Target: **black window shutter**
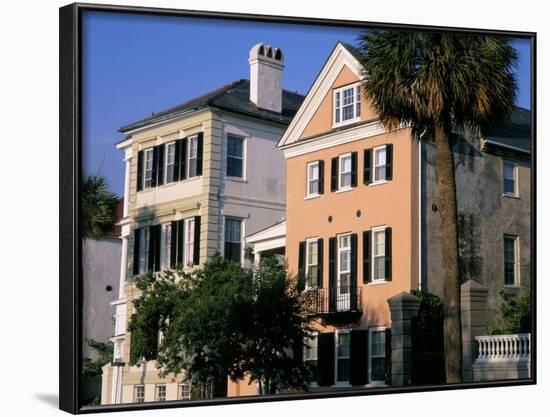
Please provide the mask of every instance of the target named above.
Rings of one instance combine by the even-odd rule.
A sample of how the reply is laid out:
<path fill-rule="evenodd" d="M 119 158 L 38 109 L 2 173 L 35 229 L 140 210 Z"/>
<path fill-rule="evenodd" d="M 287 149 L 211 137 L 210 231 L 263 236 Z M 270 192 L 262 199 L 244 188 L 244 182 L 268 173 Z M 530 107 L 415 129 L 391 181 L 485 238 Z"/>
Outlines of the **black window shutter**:
<path fill-rule="evenodd" d="M 363 234 L 363 282 L 366 283 L 371 282 L 371 231 L 364 231 Z"/>
<path fill-rule="evenodd" d="M 322 289 L 323 285 L 323 258 L 324 242 L 323 238 L 319 238 L 317 242 L 318 248 L 318 263 L 317 267 L 318 271 L 317 278 L 317 287 Z"/>
<path fill-rule="evenodd" d="M 188 145 L 187 147 L 188 140 L 187 138 L 183 138 L 180 142 L 180 153 L 179 157 L 180 157 L 179 163 L 180 167 L 179 169 L 180 173 L 179 179 L 182 180 L 187 178 L 187 157 Z"/>
<path fill-rule="evenodd" d="M 323 194 L 324 192 L 324 162 L 323 160 L 319 160 L 318 164 L 319 168 L 319 194 Z"/>
<path fill-rule="evenodd" d="M 196 164 L 197 168 L 197 176 L 201 176 L 203 172 L 203 141 L 204 143 L 203 136 L 203 132 L 199 132 L 201 133 L 198 133 L 197 148 L 197 160 Z"/>
<path fill-rule="evenodd" d="M 330 237 L 329 240 L 329 289 L 328 287 L 329 295 L 329 310 L 333 311 L 335 307 L 336 285 L 336 269 L 337 265 L 336 262 L 337 254 L 336 237 Z"/>
<path fill-rule="evenodd" d="M 350 383 L 353 385 L 365 385 L 367 382 L 368 342 L 368 330 L 353 330 L 350 334 Z"/>
<path fill-rule="evenodd" d="M 151 187 L 156 187 L 157 185 L 158 172 L 159 158 L 159 147 L 157 146 L 153 148 L 153 152 L 152 173 Z"/>
<path fill-rule="evenodd" d="M 138 153 L 137 170 L 137 191 L 139 191 L 143 190 L 143 167 L 144 155 L 143 151 L 139 151 Z"/>
<path fill-rule="evenodd" d="M 195 265 L 199 265 L 200 261 L 200 244 L 201 222 L 201 216 L 195 216 L 194 219 L 194 239 L 193 260 L 193 264 Z"/>
<path fill-rule="evenodd" d="M 184 219 L 177 221 L 177 249 L 176 264 L 180 264 L 183 265 L 184 261 Z"/>
<path fill-rule="evenodd" d="M 385 230 L 385 269 L 386 281 L 391 281 L 392 279 L 392 241 L 392 228 L 388 226 Z"/>
<path fill-rule="evenodd" d="M 357 249 L 357 234 L 353 233 L 350 237 L 351 244 L 350 259 L 351 264 L 350 267 L 350 306 L 352 311 L 357 311 Z"/>
<path fill-rule="evenodd" d="M 175 182 L 179 181 L 180 175 L 180 154 L 181 140 L 176 140 L 174 146 L 174 162 L 173 173 L 173 177 L 172 181 L 176 181 Z"/>
<path fill-rule="evenodd" d="M 385 376 L 385 380 L 386 384 L 391 385 L 392 370 L 391 368 L 392 364 L 392 360 L 391 333 L 391 328 L 386 328 L 385 333 L 385 362 L 386 364 L 385 369 L 386 371 Z"/>
<path fill-rule="evenodd" d="M 392 170 L 393 162 L 393 144 L 387 144 L 386 147 L 386 180 L 392 180 L 392 174 L 393 168 Z"/>
<path fill-rule="evenodd" d="M 141 230 L 138 228 L 134 230 L 134 243 L 133 264 L 133 272 L 134 276 L 139 274 L 139 262 L 140 240 L 140 234 Z"/>
<path fill-rule="evenodd" d="M 369 185 L 372 181 L 372 174 L 371 163 L 372 165 L 371 149 L 365 149 L 364 152 L 364 161 L 363 180 L 364 184 Z"/>
<path fill-rule="evenodd" d="M 357 152 L 352 152 L 351 155 L 351 186 L 356 188 L 357 184 Z"/>
<path fill-rule="evenodd" d="M 306 273 L 305 269 L 306 241 L 300 241 L 299 244 L 298 267 L 298 280 L 297 284 L 300 291 L 305 288 L 305 277 Z"/>
<path fill-rule="evenodd" d="M 172 221 L 171 224 L 171 231 L 170 254 L 170 266 L 171 268 L 175 268 L 178 262 L 177 263 L 178 235 L 178 222 L 176 221 Z"/>
<path fill-rule="evenodd" d="M 160 225 L 149 226 L 149 237 L 148 260 L 148 271 L 158 271 L 160 268 Z"/>
<path fill-rule="evenodd" d="M 331 192 L 337 191 L 338 189 L 338 169 L 339 159 L 340 158 L 336 157 L 331 159 Z"/>
<path fill-rule="evenodd" d="M 157 176 L 157 185 L 163 185 L 165 181 L 164 180 L 164 173 L 165 145 L 163 144 L 158 146 L 158 155 Z"/>
<path fill-rule="evenodd" d="M 334 335 L 333 331 L 328 333 L 320 333 L 318 336 L 318 371 L 319 375 L 318 384 L 321 386 L 329 386 L 334 384 L 334 348 L 335 350 L 334 341 Z"/>

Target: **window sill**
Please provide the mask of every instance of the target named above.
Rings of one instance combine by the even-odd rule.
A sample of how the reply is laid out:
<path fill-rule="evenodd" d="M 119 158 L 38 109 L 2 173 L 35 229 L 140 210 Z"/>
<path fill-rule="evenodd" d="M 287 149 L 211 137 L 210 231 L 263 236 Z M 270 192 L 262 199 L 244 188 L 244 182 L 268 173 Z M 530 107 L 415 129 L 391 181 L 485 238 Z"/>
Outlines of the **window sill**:
<path fill-rule="evenodd" d="M 333 192 L 337 193 L 340 193 L 352 191 L 354 187 L 348 187 L 344 188 L 341 188 Z"/>
<path fill-rule="evenodd" d="M 350 388 L 353 386 L 348 382 L 338 382 L 335 384 L 331 385 L 331 388 Z"/>
<path fill-rule="evenodd" d="M 390 282 L 391 281 L 383 280 L 376 280 L 378 281 L 374 281 L 367 283 L 368 286 L 379 285 L 386 284 Z"/>
<path fill-rule="evenodd" d="M 506 289 L 515 290 L 520 289 L 520 284 L 518 283 L 514 284 L 506 284 L 504 285 L 504 289 Z"/>
<path fill-rule="evenodd" d="M 229 176 L 226 175 L 226 180 L 227 180 L 240 183 L 248 183 L 247 179 L 239 177 L 235 177 Z"/>
<path fill-rule="evenodd" d="M 362 120 L 361 119 L 360 117 L 355 117 L 355 118 L 344 121 L 337 123 L 333 123 L 332 128 L 338 128 L 355 123 L 356 123 Z"/>
<path fill-rule="evenodd" d="M 386 383 L 382 381 L 373 381 L 365 385 L 366 388 L 376 388 L 387 387 Z"/>
<path fill-rule="evenodd" d="M 515 194 L 503 193 L 502 196 L 505 197 L 514 199 L 518 199 L 518 200 L 520 199 L 519 195 Z"/>
<path fill-rule="evenodd" d="M 306 195 L 308 196 L 304 197 L 304 200 L 308 200 L 315 199 L 321 197 L 321 194 L 312 194 L 310 195 Z"/>
<path fill-rule="evenodd" d="M 378 181 L 373 182 L 367 185 L 369 186 L 369 187 L 381 185 L 385 184 L 389 182 L 388 180 L 380 180 Z"/>

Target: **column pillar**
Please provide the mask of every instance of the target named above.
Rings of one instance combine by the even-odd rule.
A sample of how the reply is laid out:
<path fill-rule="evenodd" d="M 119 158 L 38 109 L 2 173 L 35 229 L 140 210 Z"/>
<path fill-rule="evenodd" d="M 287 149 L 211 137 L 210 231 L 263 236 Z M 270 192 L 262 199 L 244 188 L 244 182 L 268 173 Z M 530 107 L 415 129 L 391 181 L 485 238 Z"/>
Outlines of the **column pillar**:
<path fill-rule="evenodd" d="M 392 322 L 391 329 L 391 351 L 392 385 L 396 386 L 411 385 L 412 363 L 412 319 L 418 315 L 421 301 L 420 299 L 406 292 L 403 292 L 392 297 L 387 300 L 391 313 L 391 318 Z"/>
<path fill-rule="evenodd" d="M 488 289 L 472 280 L 467 280 L 461 287 L 461 313 L 462 335 L 462 343 L 463 357 L 462 361 L 463 377 L 463 382 L 469 382 L 473 381 L 473 375 L 472 364 L 477 355 L 477 343 L 474 336 L 479 336 L 485 334 L 487 321 L 486 304 Z"/>

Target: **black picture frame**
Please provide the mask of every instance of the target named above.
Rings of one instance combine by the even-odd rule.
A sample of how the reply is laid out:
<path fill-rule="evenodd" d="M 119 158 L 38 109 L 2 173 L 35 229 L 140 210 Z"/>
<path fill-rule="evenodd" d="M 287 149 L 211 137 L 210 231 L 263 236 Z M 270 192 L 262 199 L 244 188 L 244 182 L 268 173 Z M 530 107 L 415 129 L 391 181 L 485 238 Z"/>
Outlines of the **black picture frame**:
<path fill-rule="evenodd" d="M 473 28 L 432 26 L 344 20 L 323 19 L 289 16 L 278 16 L 141 7 L 76 3 L 59 8 L 60 92 L 60 114 L 59 118 L 60 138 L 59 156 L 60 160 L 60 202 L 59 311 L 59 409 L 73 414 L 184 407 L 325 398 L 348 396 L 359 396 L 433 391 L 537 384 L 537 339 L 536 304 L 537 296 L 536 179 L 537 164 L 536 57 L 537 33 Z M 532 268 L 532 327 L 531 378 L 498 382 L 479 382 L 450 385 L 407 386 L 382 388 L 372 391 L 345 390 L 334 392 L 288 394 L 187 401 L 172 401 L 164 403 L 150 403 L 92 406 L 82 406 L 80 395 L 82 358 L 82 250 L 80 238 L 80 196 L 82 167 L 82 14 L 86 11 L 100 11 L 114 13 L 190 17 L 244 21 L 347 27 L 390 28 L 404 28 L 417 31 L 449 31 L 483 34 L 507 35 L 531 40 L 531 117 L 532 141 L 531 164 L 531 236 Z"/>

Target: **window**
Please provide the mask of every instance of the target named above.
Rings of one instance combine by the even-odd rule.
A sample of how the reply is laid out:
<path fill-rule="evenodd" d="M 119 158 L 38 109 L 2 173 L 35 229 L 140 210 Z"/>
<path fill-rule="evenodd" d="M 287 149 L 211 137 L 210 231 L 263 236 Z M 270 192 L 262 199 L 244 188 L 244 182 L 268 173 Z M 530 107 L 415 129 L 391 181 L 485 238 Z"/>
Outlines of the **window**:
<path fill-rule="evenodd" d="M 161 268 L 166 269 L 170 268 L 171 262 L 171 231 L 172 233 L 171 223 L 167 223 L 162 225 L 162 238 L 161 261 Z"/>
<path fill-rule="evenodd" d="M 378 182 L 386 180 L 386 145 L 374 149 L 374 182 Z"/>
<path fill-rule="evenodd" d="M 143 403 L 144 401 L 144 396 L 145 392 L 144 387 L 143 385 L 138 385 L 134 386 L 134 402 L 137 403 Z"/>
<path fill-rule="evenodd" d="M 370 345 L 369 349 L 370 355 L 370 365 L 369 363 L 370 376 L 369 380 L 373 383 L 384 383 L 385 381 L 386 348 L 385 344 L 386 340 L 386 332 L 384 328 L 376 328 L 374 329 L 370 329 Z"/>
<path fill-rule="evenodd" d="M 317 369 L 318 353 L 318 333 L 312 334 L 304 340 L 304 346 L 303 357 L 304 363 L 312 369 Z M 316 383 L 314 381 L 310 381 L 310 386 L 316 386 Z"/>
<path fill-rule="evenodd" d="M 337 279 L 336 302 L 337 310 L 350 310 L 350 290 L 351 268 L 351 234 L 344 235 L 338 236 L 338 274 Z"/>
<path fill-rule="evenodd" d="M 342 383 L 349 384 L 350 376 L 350 333 L 347 331 L 338 331 L 335 333 L 336 341 L 336 384 Z"/>
<path fill-rule="evenodd" d="M 503 178 L 504 194 L 516 196 L 517 194 L 517 183 L 516 178 L 517 172 L 517 168 L 516 164 L 510 161 L 503 161 Z"/>
<path fill-rule="evenodd" d="M 149 243 L 150 235 L 150 231 L 148 227 L 142 227 L 139 236 L 140 240 L 139 245 L 139 274 L 146 273 L 148 269 Z"/>
<path fill-rule="evenodd" d="M 144 151 L 144 157 L 145 161 L 144 168 L 144 188 L 148 188 L 152 187 L 153 162 L 153 148 Z"/>
<path fill-rule="evenodd" d="M 165 172 L 166 178 L 165 182 L 167 183 L 177 181 L 174 175 L 175 159 L 175 146 L 176 146 L 175 142 L 172 142 L 165 145 L 165 153 L 166 153 L 165 157 L 166 165 Z"/>
<path fill-rule="evenodd" d="M 189 138 L 188 143 L 188 177 L 192 177 L 197 176 L 197 167 L 198 145 L 198 136 L 194 136 Z"/>
<path fill-rule="evenodd" d="M 360 85 L 354 85 L 335 90 L 334 95 L 334 124 L 337 125 L 355 121 L 360 118 Z"/>
<path fill-rule="evenodd" d="M 317 287 L 318 271 L 318 239 L 311 239 L 306 242 L 306 284 L 305 282 L 306 289 L 313 289 Z"/>
<path fill-rule="evenodd" d="M 386 277 L 385 262 L 385 245 L 386 235 L 385 229 L 380 229 L 378 230 L 373 230 L 373 281 L 384 281 Z"/>
<path fill-rule="evenodd" d="M 224 257 L 227 259 L 232 260 L 239 263 L 241 262 L 241 219 L 227 218 L 225 220 L 225 234 Z"/>
<path fill-rule="evenodd" d="M 185 265 L 189 266 L 193 266 L 194 252 L 194 245 L 195 223 L 194 218 L 190 218 L 185 220 L 185 242 L 184 244 L 185 248 L 184 259 Z"/>
<path fill-rule="evenodd" d="M 155 388 L 155 401 L 159 402 L 166 401 L 166 385 L 156 385 Z"/>
<path fill-rule="evenodd" d="M 243 178 L 243 166 L 244 154 L 243 150 L 244 146 L 244 138 L 232 135 L 228 135 L 227 158 L 227 176 L 239 178 Z"/>
<path fill-rule="evenodd" d="M 506 235 L 504 237 L 504 282 L 505 286 L 516 286 L 519 282 L 519 271 L 518 236 Z"/>
<path fill-rule="evenodd" d="M 319 161 L 308 163 L 307 168 L 307 195 L 309 196 L 318 195 L 320 190 L 320 166 Z"/>
<path fill-rule="evenodd" d="M 343 189 L 350 188 L 352 184 L 352 158 L 351 154 L 339 155 L 339 163 L 340 167 L 339 172 L 339 189 Z"/>
<path fill-rule="evenodd" d="M 191 386 L 188 384 L 180 384 L 178 388 L 178 399 L 181 400 L 190 400 L 191 398 Z"/>

